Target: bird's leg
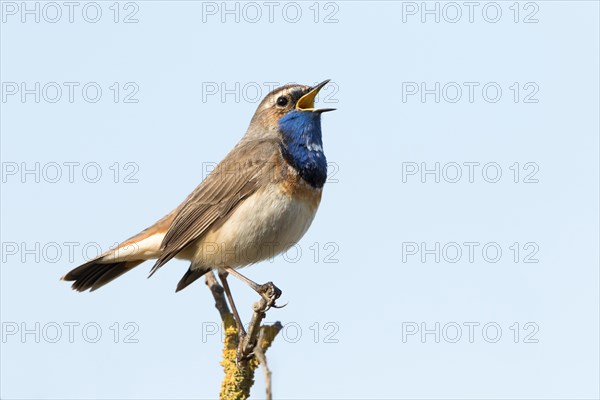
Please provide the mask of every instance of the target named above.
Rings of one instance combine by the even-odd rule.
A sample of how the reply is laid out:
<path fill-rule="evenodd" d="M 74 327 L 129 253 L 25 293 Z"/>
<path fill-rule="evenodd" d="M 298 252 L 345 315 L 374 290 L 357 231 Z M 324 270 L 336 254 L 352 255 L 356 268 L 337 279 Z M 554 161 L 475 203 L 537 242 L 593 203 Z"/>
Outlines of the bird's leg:
<path fill-rule="evenodd" d="M 239 343 L 241 347 L 244 340 L 246 333 L 236 307 L 226 277 L 227 279 L 228 272 L 219 272 L 218 274 L 221 281 L 229 303 L 231 307 L 238 330 Z"/>
<path fill-rule="evenodd" d="M 272 307 L 276 308 L 280 308 L 275 305 L 276 300 L 280 297 L 282 293 L 280 289 L 275 286 L 272 282 L 268 282 L 264 284 L 260 285 L 251 280 L 243 275 L 232 268 L 227 267 L 223 269 L 229 273 L 243 281 L 266 300 L 268 308 Z"/>

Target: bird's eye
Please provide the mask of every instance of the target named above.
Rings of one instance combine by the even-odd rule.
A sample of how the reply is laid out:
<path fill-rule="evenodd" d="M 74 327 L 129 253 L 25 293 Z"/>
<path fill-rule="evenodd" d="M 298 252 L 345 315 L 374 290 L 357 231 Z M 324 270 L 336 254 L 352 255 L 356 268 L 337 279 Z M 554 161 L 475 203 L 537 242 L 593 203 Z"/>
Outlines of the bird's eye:
<path fill-rule="evenodd" d="M 283 107 L 287 105 L 288 103 L 288 99 L 286 97 L 282 96 L 277 99 L 277 105 Z"/>

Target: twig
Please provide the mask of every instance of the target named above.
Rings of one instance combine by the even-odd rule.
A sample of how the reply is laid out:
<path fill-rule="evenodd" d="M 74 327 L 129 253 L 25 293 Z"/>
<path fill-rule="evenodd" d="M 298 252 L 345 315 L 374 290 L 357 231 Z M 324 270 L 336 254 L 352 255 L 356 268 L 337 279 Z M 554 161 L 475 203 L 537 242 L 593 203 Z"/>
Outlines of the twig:
<path fill-rule="evenodd" d="M 267 302 L 263 297 L 261 300 L 253 304 L 253 312 L 246 336 L 240 348 L 240 359 L 244 360 L 250 356 L 257 344 L 258 337 L 260 330 L 260 325 L 262 321 L 266 316 Z"/>
<path fill-rule="evenodd" d="M 222 286 L 218 283 L 214 274 L 212 271 L 211 271 L 206 274 L 205 283 L 209 288 L 215 300 L 215 306 L 219 312 L 222 319 L 224 322 L 225 315 L 231 313 L 224 295 L 224 290 Z"/>
<path fill-rule="evenodd" d="M 265 375 L 266 396 L 266 400 L 272 400 L 272 387 L 271 383 L 272 379 L 272 374 L 268 366 L 266 358 L 264 351 L 265 351 L 264 346 L 268 343 L 272 343 L 274 337 L 282 328 L 281 324 L 278 322 L 269 328 L 275 329 L 275 331 L 271 330 L 271 331 L 267 333 L 267 327 L 262 327 L 260 331 L 257 344 L 254 350 L 254 353 L 259 363 L 263 366 L 263 370 Z M 267 340 L 266 335 L 269 334 L 274 336 Z"/>

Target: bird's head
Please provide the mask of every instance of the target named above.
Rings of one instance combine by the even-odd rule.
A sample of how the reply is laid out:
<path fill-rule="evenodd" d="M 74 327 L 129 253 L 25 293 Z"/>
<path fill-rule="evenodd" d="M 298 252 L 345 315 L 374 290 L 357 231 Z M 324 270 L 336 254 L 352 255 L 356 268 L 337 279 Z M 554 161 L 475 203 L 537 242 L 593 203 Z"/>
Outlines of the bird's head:
<path fill-rule="evenodd" d="M 313 186 L 322 187 L 326 178 L 326 161 L 324 156 L 321 129 L 321 114 L 335 109 L 329 108 L 315 109 L 315 98 L 319 92 L 330 80 L 326 80 L 314 86 L 291 84 L 275 89 L 265 97 L 258 107 L 252 120 L 247 135 L 247 139 L 263 139 L 268 137 L 280 139 L 282 152 L 289 163 L 297 169 L 302 177 Z"/>
<path fill-rule="evenodd" d="M 290 84 L 275 89 L 264 98 L 259 105 L 252 119 L 250 126 L 249 133 L 253 133 L 253 136 L 258 133 L 263 137 L 267 132 L 283 134 L 281 129 L 285 130 L 290 124 L 297 125 L 305 124 L 314 121 L 320 121 L 320 117 L 322 113 L 335 110 L 331 108 L 315 109 L 315 99 L 320 90 L 330 81 L 326 80 L 315 86 L 311 86 L 296 84 Z M 256 130 L 260 132 L 252 132 Z"/>

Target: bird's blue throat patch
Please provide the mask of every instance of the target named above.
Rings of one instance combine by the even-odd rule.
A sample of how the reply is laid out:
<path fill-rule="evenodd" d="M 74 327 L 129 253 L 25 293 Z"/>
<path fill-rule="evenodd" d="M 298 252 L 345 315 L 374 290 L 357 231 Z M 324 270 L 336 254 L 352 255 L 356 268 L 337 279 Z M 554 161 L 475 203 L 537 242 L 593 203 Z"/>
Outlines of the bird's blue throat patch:
<path fill-rule="evenodd" d="M 283 140 L 281 148 L 283 156 L 289 164 L 297 170 L 300 175 L 307 183 L 316 188 L 322 188 L 327 178 L 327 163 L 323 150 L 320 114 L 316 112 L 292 110 L 282 117 L 279 121 L 279 125 Z"/>

